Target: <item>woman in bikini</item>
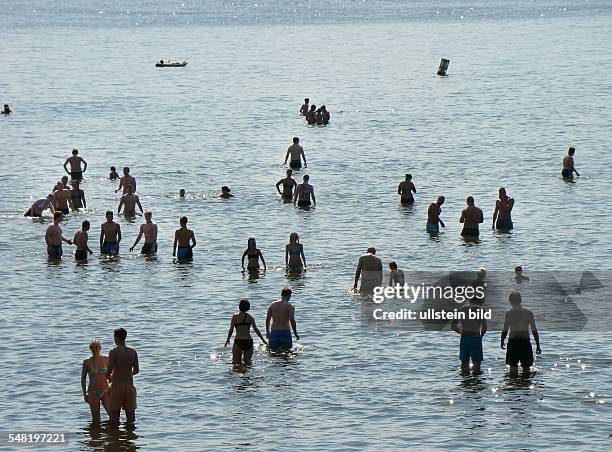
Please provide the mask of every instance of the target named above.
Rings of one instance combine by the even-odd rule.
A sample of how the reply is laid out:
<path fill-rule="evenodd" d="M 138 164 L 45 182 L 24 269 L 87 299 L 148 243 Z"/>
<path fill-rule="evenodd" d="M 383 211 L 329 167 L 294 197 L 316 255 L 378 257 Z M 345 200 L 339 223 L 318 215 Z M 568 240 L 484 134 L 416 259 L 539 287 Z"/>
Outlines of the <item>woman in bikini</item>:
<path fill-rule="evenodd" d="M 250 309 L 250 303 L 246 298 L 239 301 L 239 312 L 232 315 L 229 331 L 225 346 L 226 348 L 229 344 L 235 328 L 237 330 L 232 349 L 233 363 L 246 365 L 250 364 L 254 349 L 253 340 L 250 334 L 251 326 L 263 343 L 267 345 L 266 341 L 257 327 L 254 318 L 246 312 Z"/>
<path fill-rule="evenodd" d="M 85 403 L 89 404 L 91 411 L 93 423 L 100 423 L 100 404 L 101 402 L 108 415 L 108 390 L 109 388 L 107 379 L 105 375 L 108 365 L 108 357 L 100 354 L 101 350 L 101 344 L 99 340 L 94 339 L 90 342 L 89 347 L 92 353 L 91 357 L 83 361 L 81 379 L 81 384 Z M 86 391 L 86 380 L 89 376 L 89 385 Z"/>
<path fill-rule="evenodd" d="M 259 259 L 263 264 L 265 272 L 267 268 L 265 261 L 261 252 L 257 247 L 255 238 L 251 237 L 248 241 L 247 249 L 245 251 L 242 256 L 242 270 L 245 271 L 244 263 L 245 257 L 249 257 L 248 258 L 247 270 L 251 273 L 255 273 L 259 271 Z"/>
<path fill-rule="evenodd" d="M 295 269 L 301 269 L 306 267 L 305 254 L 304 256 L 303 245 L 299 241 L 299 237 L 297 233 L 294 232 L 290 234 L 289 242 L 286 246 L 285 251 L 285 256 L 286 268 L 290 270 Z"/>

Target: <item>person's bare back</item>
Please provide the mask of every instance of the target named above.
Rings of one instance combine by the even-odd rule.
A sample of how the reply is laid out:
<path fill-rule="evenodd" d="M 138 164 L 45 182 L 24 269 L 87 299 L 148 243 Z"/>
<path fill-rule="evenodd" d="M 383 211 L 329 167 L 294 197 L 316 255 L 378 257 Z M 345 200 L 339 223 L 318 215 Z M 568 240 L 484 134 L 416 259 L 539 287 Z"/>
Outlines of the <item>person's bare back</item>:
<path fill-rule="evenodd" d="M 294 306 L 287 302 L 282 300 L 278 300 L 270 304 L 268 311 L 270 313 L 272 321 L 272 328 L 276 329 L 285 330 L 291 330 L 291 320 L 294 316 Z"/>
<path fill-rule="evenodd" d="M 112 369 L 112 383 L 126 383 L 133 384 L 133 377 L 139 370 L 138 356 L 135 349 L 126 345 L 119 345 L 109 352 L 109 369 Z"/>

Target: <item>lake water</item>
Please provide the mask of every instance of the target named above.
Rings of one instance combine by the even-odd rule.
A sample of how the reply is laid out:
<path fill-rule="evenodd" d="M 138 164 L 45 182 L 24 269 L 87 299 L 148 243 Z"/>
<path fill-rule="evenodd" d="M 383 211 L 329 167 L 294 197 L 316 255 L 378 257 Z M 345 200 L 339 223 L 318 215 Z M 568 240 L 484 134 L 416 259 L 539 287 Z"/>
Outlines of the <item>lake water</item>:
<path fill-rule="evenodd" d="M 612 7 L 609 2 L 477 2 L 469 6 L 454 2 L 329 1 L 175 2 L 38 2 L 6 2 L 0 8 L 0 24 L 4 31 L 0 103 L 9 103 L 15 114 L 0 119 L 4 167 L 0 230 L 2 314 L 0 318 L 0 431 L 58 431 L 70 433 L 69 450 L 375 449 L 442 448 L 608 450 L 611 420 L 610 331 L 541 331 L 543 350 L 531 379 L 509 379 L 497 331 L 484 336 L 484 375 L 462 378 L 458 371 L 458 336 L 449 332 L 374 330 L 362 327 L 360 306 L 371 301 L 350 293 L 356 261 L 369 245 L 376 247 L 385 267 L 393 259 L 406 271 L 509 270 L 521 263 L 527 272 L 612 270 L 610 217 L 606 199 L 612 174 L 611 137 Z M 134 433 L 90 430 L 90 414 L 80 392 L 80 368 L 92 337 L 100 337 L 105 353 L 112 346 L 112 329 L 123 325 L 140 356 L 138 425 Z M 47 261 L 43 232 L 52 219 L 32 220 L 22 216 L 32 201 L 47 194 L 63 173 L 62 164 L 76 146 L 89 165 L 83 185 L 88 211 L 68 216 L 61 226 L 70 239 L 84 219 L 92 221 L 91 246 L 96 252 L 87 265 L 76 266 L 69 245 L 60 264 Z M 250 370 L 233 371 L 229 349 L 223 348 L 229 322 L 240 298 L 249 298 L 259 327 L 264 327 L 266 308 L 285 285 L 291 287 L 301 339 L 290 356 L 274 356 L 259 347 Z M 154 260 L 127 253 L 142 221 L 120 218 L 124 239 L 119 261 L 101 260 L 96 245 L 104 212 L 117 206 L 116 184 L 105 179 L 110 165 L 131 167 L 145 209 L 151 209 L 159 229 L 159 255 Z M 308 212 L 280 202 L 273 185 L 284 175 L 283 156 L 294 135 L 300 136 L 309 164 L 296 178 L 309 173 L 319 204 Z M 469 193 L 486 213 L 479 244 L 466 244 L 461 238 L 458 217 Z M 513 233 L 493 234 L 490 219 L 500 184 L 516 199 Z M 184 214 L 198 241 L 192 264 L 174 264 L 171 254 L 173 233 Z M 288 278 L 284 269 L 284 246 L 291 231 L 298 231 L 310 268 L 299 278 Z M 253 281 L 240 272 L 240 259 L 248 237 L 255 236 L 270 268 Z M 309 127 L 296 113 L 307 95 L 315 105 L 326 104 L 333 118 L 328 127 Z M 442 215 L 448 227 L 434 241 L 424 232 L 428 205 L 440 194 L 447 196 Z M 582 176 L 572 185 L 560 180 L 561 160 L 568 146 L 576 146 L 576 166 Z M 395 188 L 409 171 L 418 190 L 414 208 L 401 208 Z M 190 65 L 181 69 L 155 69 L 157 59 L 185 57 Z M 451 59 L 448 78 L 434 75 L 441 56 Z M 230 185 L 235 199 L 218 199 L 220 185 Z M 187 189 L 188 199 L 176 199 L 179 188 Z"/>

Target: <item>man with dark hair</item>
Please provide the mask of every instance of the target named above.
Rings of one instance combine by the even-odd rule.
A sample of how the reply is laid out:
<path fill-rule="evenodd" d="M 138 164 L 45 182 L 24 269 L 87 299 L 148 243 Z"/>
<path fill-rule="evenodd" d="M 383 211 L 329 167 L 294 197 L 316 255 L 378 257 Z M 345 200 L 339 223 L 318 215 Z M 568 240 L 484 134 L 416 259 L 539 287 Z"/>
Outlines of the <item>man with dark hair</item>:
<path fill-rule="evenodd" d="M 116 193 L 123 189 L 123 194 L 126 194 L 128 191 L 128 187 L 132 187 L 134 194 L 137 190 L 136 181 L 135 177 L 131 176 L 129 167 L 123 167 L 123 174 L 125 175 L 120 178 L 120 183 L 119 188 L 115 190 L 115 194 Z"/>
<path fill-rule="evenodd" d="M 298 207 L 308 207 L 312 204 L 310 200 L 312 197 L 312 202 L 316 207 L 316 200 L 314 192 L 314 187 L 309 184 L 309 175 L 304 175 L 302 184 L 297 185 L 294 195 L 294 206 L 296 203 Z"/>
<path fill-rule="evenodd" d="M 266 324 L 266 335 L 269 341 L 269 346 L 270 350 L 291 350 L 292 346 L 291 328 L 297 340 L 299 340 L 296 323 L 294 315 L 295 310 L 293 305 L 289 303 L 292 293 L 291 289 L 287 288 L 283 288 L 281 292 L 281 298 L 271 303 L 267 311 Z"/>
<path fill-rule="evenodd" d="M 191 260 L 193 257 L 192 248 L 196 246 L 196 241 L 193 230 L 187 229 L 187 224 L 188 220 L 186 216 L 184 216 L 179 219 L 180 224 L 180 228 L 175 231 L 175 237 L 173 247 L 173 256 L 176 256 L 178 260 L 185 261 Z M 178 249 L 178 255 L 177 252 L 177 247 Z"/>
<path fill-rule="evenodd" d="M 158 229 L 156 224 L 152 222 L 152 212 L 148 211 L 144 213 L 145 222 L 140 226 L 139 233 L 133 245 L 129 251 L 132 252 L 135 246 L 138 244 L 144 234 L 145 241 L 143 246 L 141 250 L 141 254 L 147 255 L 151 255 L 157 253 L 157 237 Z"/>
<path fill-rule="evenodd" d="M 93 254 L 93 252 L 89 249 L 88 244 L 88 232 L 90 228 L 90 222 L 86 220 L 82 222 L 82 229 L 76 232 L 73 239 L 73 243 L 77 248 L 75 252 L 75 260 L 87 260 L 88 254 Z"/>
<path fill-rule="evenodd" d="M 443 205 L 445 201 L 445 196 L 439 196 L 436 202 L 431 204 L 428 209 L 428 218 L 426 226 L 426 231 L 431 235 L 437 235 L 439 232 L 439 226 L 445 227 L 444 222 L 440 219 L 441 209 L 441 205 Z"/>
<path fill-rule="evenodd" d="M 461 369 L 462 373 L 469 373 L 469 364 L 471 359 L 473 365 L 472 370 L 474 374 L 480 373 L 481 367 L 481 362 L 483 361 L 482 338 L 487 333 L 487 324 L 482 306 L 484 298 L 479 298 L 477 294 L 468 300 L 458 311 L 464 315 L 463 319 L 453 319 L 451 326 L 452 330 L 461 335 L 459 356 L 461 363 Z"/>
<path fill-rule="evenodd" d="M 86 171 L 87 167 L 87 162 L 78 155 L 78 150 L 73 148 L 71 157 L 67 158 L 63 166 L 66 172 L 70 174 L 72 180 L 77 180 L 79 181 L 83 179 L 82 173 Z M 66 165 L 70 164 L 70 170 L 69 172 Z M 83 164 L 83 168 L 81 168 L 81 163 Z"/>
<path fill-rule="evenodd" d="M 135 349 L 126 345 L 125 341 L 127 336 L 127 331 L 123 328 L 118 328 L 114 330 L 114 339 L 116 347 L 110 351 L 108 358 L 109 362 L 105 377 L 111 379 L 111 387 L 109 390 L 109 403 L 110 421 L 114 426 L 118 426 L 121 408 L 125 411 L 128 424 L 132 425 L 135 421 L 136 399 L 136 389 L 133 383 L 133 375 L 139 374 L 139 368 L 138 355 Z"/>
<path fill-rule="evenodd" d="M 115 256 L 119 254 L 119 244 L 121 240 L 121 229 L 119 224 L 113 221 L 113 212 L 109 210 L 106 213 L 106 222 L 101 225 L 100 242 L 100 250 L 101 254 Z"/>
<path fill-rule="evenodd" d="M 360 290 L 364 293 L 369 293 L 373 291 L 375 287 L 378 287 L 382 285 L 383 275 L 383 267 L 381 259 L 376 254 L 376 250 L 374 247 L 370 247 L 364 255 L 360 256 L 356 271 L 353 289 L 357 291 L 357 285 L 361 275 L 361 281 Z"/>
<path fill-rule="evenodd" d="M 63 235 L 62 230 L 59 224 L 63 219 L 63 212 L 54 212 L 54 222 L 47 228 L 45 236 L 45 241 L 47 245 L 47 250 L 49 258 L 61 258 L 63 253 L 62 246 L 62 242 L 65 242 L 71 245 L 72 241 L 64 238 Z"/>
<path fill-rule="evenodd" d="M 284 201 L 293 201 L 293 191 L 297 184 L 292 177 L 292 170 L 287 168 L 286 174 L 286 178 L 280 179 L 276 184 L 276 188 L 278 192 L 281 196 Z M 281 184 L 283 188 L 282 193 L 280 188 Z"/>
<path fill-rule="evenodd" d="M 513 291 L 508 298 L 512 308 L 506 312 L 504 324 L 501 334 L 501 348 L 505 349 L 505 339 L 510 331 L 506 356 L 506 363 L 510 368 L 510 375 L 517 375 L 519 362 L 523 369 L 525 375 L 529 374 L 530 368 L 534 360 L 532 346 L 529 337 L 530 328 L 536 344 L 536 355 L 541 353 L 538 333 L 533 312 L 523 307 L 521 294 L 517 291 Z"/>
<path fill-rule="evenodd" d="M 572 179 L 574 172 L 577 176 L 581 176 L 577 171 L 574 166 L 574 161 L 573 157 L 575 153 L 575 147 L 569 147 L 567 154 L 563 159 L 563 164 L 562 177 L 565 179 Z"/>
<path fill-rule="evenodd" d="M 414 184 L 412 181 L 412 174 L 405 174 L 405 180 L 399 183 L 397 191 L 401 198 L 401 204 L 411 204 L 415 201 L 412 193 L 416 193 L 416 189 Z"/>
<path fill-rule="evenodd" d="M 285 159 L 284 164 L 286 164 L 289 157 L 291 155 L 290 165 L 289 163 L 290 168 L 295 169 L 300 169 L 302 165 L 301 162 L 303 158 L 304 163 L 304 167 L 307 167 L 307 164 L 303 148 L 299 144 L 299 137 L 293 137 L 293 144 L 288 148 Z"/>
<path fill-rule="evenodd" d="M 469 196 L 466 200 L 467 206 L 462 212 L 459 220 L 464 226 L 461 235 L 465 238 L 477 238 L 479 235 L 479 224 L 483 223 L 484 219 L 483 211 L 479 208 L 475 206 L 475 202 L 473 196 Z"/>

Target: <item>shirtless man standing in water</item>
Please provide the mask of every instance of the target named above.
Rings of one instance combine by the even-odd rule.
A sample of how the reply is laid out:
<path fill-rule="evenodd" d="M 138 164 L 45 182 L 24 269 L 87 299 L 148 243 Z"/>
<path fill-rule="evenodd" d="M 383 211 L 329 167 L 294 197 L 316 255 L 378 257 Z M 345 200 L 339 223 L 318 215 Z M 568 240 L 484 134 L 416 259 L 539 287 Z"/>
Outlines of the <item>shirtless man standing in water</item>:
<path fill-rule="evenodd" d="M 176 256 L 178 260 L 191 260 L 193 257 L 192 248 L 196 246 L 196 240 L 194 234 L 194 232 L 186 227 L 188 220 L 186 216 L 180 217 L 180 228 L 175 231 L 175 237 L 173 247 L 173 256 Z M 177 246 L 178 248 L 178 255 L 177 252 Z"/>
<path fill-rule="evenodd" d="M 119 426 L 121 408 L 126 412 L 127 424 L 133 425 L 135 421 L 135 411 L 137 406 L 136 399 L 136 389 L 133 383 L 133 375 L 139 374 L 139 366 L 138 355 L 135 349 L 126 345 L 125 341 L 127 336 L 127 331 L 122 328 L 114 329 L 114 339 L 116 347 L 109 352 L 108 359 L 108 367 L 106 373 L 106 377 L 111 380 L 111 387 L 108 393 L 110 420 L 111 424 L 115 427 Z"/>
<path fill-rule="evenodd" d="M 574 166 L 574 161 L 573 157 L 575 153 L 575 147 L 569 147 L 567 155 L 563 159 L 563 164 L 562 177 L 565 179 L 572 179 L 574 172 L 577 176 L 581 176 L 577 171 Z"/>
<path fill-rule="evenodd" d="M 74 245 L 76 245 L 75 260 L 87 260 L 88 254 L 86 253 L 93 254 L 93 251 L 90 250 L 88 246 L 88 232 L 90 228 L 90 222 L 86 220 L 82 222 L 82 229 L 76 232 L 74 236 L 73 241 Z"/>
<path fill-rule="evenodd" d="M 415 202 L 414 198 L 412 194 L 417 192 L 416 188 L 412 181 L 412 174 L 405 174 L 405 180 L 401 182 L 398 186 L 398 193 L 401 197 L 401 204 L 410 204 Z"/>
<path fill-rule="evenodd" d="M 86 171 L 87 167 L 87 162 L 78 155 L 78 150 L 73 148 L 72 152 L 72 156 L 68 158 L 65 162 L 63 166 L 66 172 L 70 174 L 72 180 L 77 180 L 79 181 L 83 179 L 82 173 Z M 67 168 L 68 164 L 70 164 L 70 172 Z M 81 163 L 83 164 L 83 168 L 81 168 Z"/>
<path fill-rule="evenodd" d="M 106 211 L 106 222 L 101 225 L 100 244 L 100 252 L 104 255 L 113 255 L 115 256 L 119 254 L 119 244 L 121 240 L 121 230 L 119 224 L 113 221 L 113 211 Z"/>
<path fill-rule="evenodd" d="M 312 202 L 316 207 L 316 201 L 314 191 L 314 187 L 309 184 L 309 175 L 304 175 L 302 184 L 297 185 L 294 195 L 294 205 L 297 205 L 299 207 L 309 207 L 311 204 L 310 200 L 312 197 Z"/>
<path fill-rule="evenodd" d="M 123 167 L 123 173 L 125 175 L 120 178 L 120 183 L 119 188 L 115 190 L 115 194 L 116 193 L 123 189 L 123 194 L 126 194 L 128 191 L 128 187 L 132 187 L 134 193 L 137 190 L 135 177 L 131 176 L 129 167 Z"/>
<path fill-rule="evenodd" d="M 71 193 L 69 189 L 65 187 L 59 187 L 53 192 L 54 206 L 55 210 L 62 212 L 64 214 L 68 214 L 71 210 L 75 210 L 72 201 Z"/>
<path fill-rule="evenodd" d="M 307 166 L 307 164 L 303 148 L 299 144 L 299 138 L 294 136 L 293 140 L 293 144 L 288 148 L 285 159 L 284 164 L 286 164 L 289 157 L 291 155 L 290 165 L 289 163 L 290 168 L 296 169 L 300 169 L 302 165 L 301 162 L 303 158 L 305 169 Z"/>
<path fill-rule="evenodd" d="M 471 195 L 466 200 L 468 207 L 462 211 L 459 222 L 464 224 L 461 234 L 465 239 L 470 237 L 475 238 L 479 237 L 479 224 L 483 223 L 484 220 L 483 211 L 479 208 L 475 206 L 474 198 Z"/>
<path fill-rule="evenodd" d="M 285 287 L 281 292 L 281 298 L 270 304 L 267 312 L 266 323 L 266 336 L 268 337 L 270 350 L 291 350 L 292 346 L 292 342 L 291 329 L 292 329 L 297 341 L 299 338 L 297 331 L 297 327 L 294 315 L 295 311 L 294 306 L 289 303 L 292 293 L 291 289 Z"/>
<path fill-rule="evenodd" d="M 138 244 L 144 234 L 145 239 L 144 244 L 141 250 L 141 254 L 149 255 L 157 253 L 157 242 L 156 244 L 158 228 L 156 224 L 152 222 L 152 212 L 148 211 L 144 213 L 145 223 L 140 226 L 139 234 L 130 250 L 131 253 L 137 244 Z"/>
<path fill-rule="evenodd" d="M 505 188 L 501 187 L 499 190 L 499 198 L 496 202 L 495 209 L 493 214 L 492 229 L 496 228 L 500 230 L 507 231 L 513 229 L 511 214 L 515 201 L 512 197 L 507 196 Z"/>
<path fill-rule="evenodd" d="M 292 177 L 292 170 L 288 169 L 286 173 L 287 177 L 280 180 L 276 183 L 276 188 L 278 192 L 281 196 L 284 201 L 291 201 L 293 198 L 293 190 L 297 185 L 296 181 Z M 281 184 L 284 190 L 281 192 L 280 188 Z"/>
<path fill-rule="evenodd" d="M 375 255 L 377 250 L 373 247 L 370 247 L 365 254 L 360 257 L 358 263 L 355 275 L 353 290 L 357 290 L 357 285 L 361 276 L 361 281 L 360 292 L 367 293 L 373 292 L 374 288 L 382 285 L 383 277 L 383 268 L 381 259 Z"/>
<path fill-rule="evenodd" d="M 45 241 L 47 245 L 47 250 L 49 258 L 61 258 L 63 253 L 62 246 L 62 241 L 72 245 L 72 241 L 64 238 L 63 235 L 62 230 L 59 224 L 63 219 L 63 212 L 54 212 L 54 222 L 47 228 L 45 236 Z"/>
<path fill-rule="evenodd" d="M 528 374 L 533 361 L 533 352 L 531 342 L 529 338 L 530 328 L 536 344 L 536 354 L 540 354 L 541 350 L 539 340 L 539 334 L 537 329 L 533 312 L 523 307 L 521 294 L 517 291 L 513 291 L 508 298 L 512 308 L 506 312 L 504 325 L 501 334 L 501 348 L 505 349 L 505 339 L 510 331 L 506 356 L 506 364 L 510 366 L 510 375 L 517 375 L 519 362 L 523 368 L 523 373 Z"/>
<path fill-rule="evenodd" d="M 143 209 L 139 199 L 138 195 L 134 193 L 132 186 L 128 186 L 127 191 L 121 198 L 118 208 L 118 214 L 120 214 L 123 206 L 124 208 L 124 217 L 134 217 L 136 213 L 136 204 L 142 213 Z"/>
<path fill-rule="evenodd" d="M 441 209 L 441 205 L 443 205 L 445 201 L 445 196 L 439 196 L 436 202 L 431 204 L 428 209 L 428 218 L 426 226 L 426 230 L 429 234 L 434 235 L 439 234 L 439 226 L 445 227 L 444 222 L 440 219 Z"/>

